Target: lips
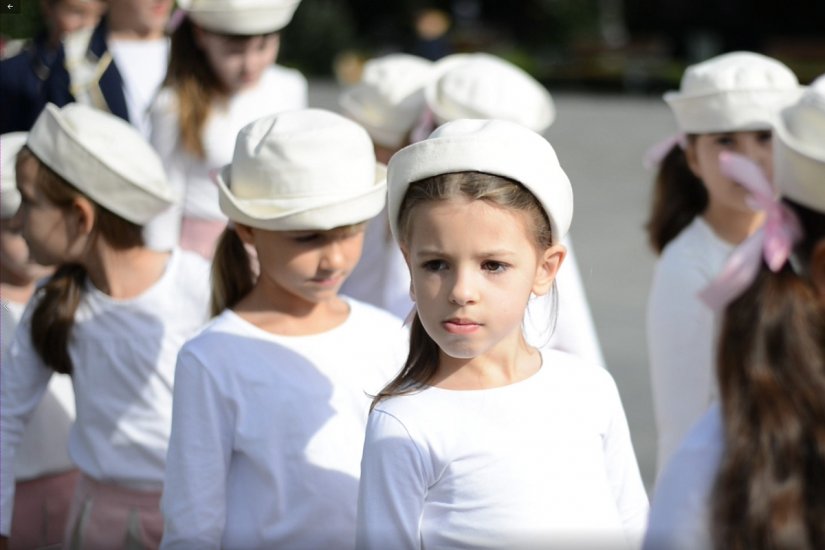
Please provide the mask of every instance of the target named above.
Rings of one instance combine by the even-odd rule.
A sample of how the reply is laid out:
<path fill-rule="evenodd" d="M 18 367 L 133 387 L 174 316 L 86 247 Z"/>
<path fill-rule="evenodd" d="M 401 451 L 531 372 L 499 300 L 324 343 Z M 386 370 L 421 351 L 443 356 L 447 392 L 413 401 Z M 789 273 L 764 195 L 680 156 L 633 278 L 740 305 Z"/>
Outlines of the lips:
<path fill-rule="evenodd" d="M 446 331 L 453 334 L 469 334 L 478 330 L 482 325 L 472 320 L 460 318 L 452 318 L 441 322 Z"/>

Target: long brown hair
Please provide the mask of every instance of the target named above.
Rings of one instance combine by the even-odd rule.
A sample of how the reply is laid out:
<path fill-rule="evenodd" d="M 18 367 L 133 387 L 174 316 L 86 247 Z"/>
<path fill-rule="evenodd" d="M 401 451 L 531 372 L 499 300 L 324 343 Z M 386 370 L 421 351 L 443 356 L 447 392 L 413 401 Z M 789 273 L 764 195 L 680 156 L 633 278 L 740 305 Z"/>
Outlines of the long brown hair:
<path fill-rule="evenodd" d="M 194 25 L 187 16 L 172 34 L 168 69 L 163 85 L 174 89 L 177 96 L 179 124 L 184 149 L 199 158 L 204 158 L 205 151 L 202 139 L 203 130 L 213 102 L 216 98 L 225 100 L 227 92 L 212 68 L 204 52 L 196 43 Z"/>
<path fill-rule="evenodd" d="M 76 311 L 82 297 L 87 274 L 85 268 L 78 264 L 71 263 L 60 265 L 46 283 L 36 291 L 37 304 L 32 314 L 31 337 L 34 348 L 45 364 L 59 373 L 72 374 L 73 366 L 68 350 Z M 120 217 L 112 212 L 93 202 L 96 214 L 91 239 L 101 238 L 114 249 L 125 250 L 143 245 L 142 227 Z M 17 163 L 34 161 L 38 163 L 38 167 L 35 184 L 48 200 L 59 208 L 68 210 L 76 198 L 86 196 L 36 158 L 25 146 L 18 155 Z"/>
<path fill-rule="evenodd" d="M 675 145 L 662 160 L 655 179 L 652 203 L 646 228 L 650 245 L 657 254 L 661 254 L 666 245 L 671 241 L 700 214 L 707 208 L 709 199 L 708 194 L 702 181 L 690 170 L 685 152 L 680 145 Z M 687 136 L 690 147 L 694 144 L 697 136 L 692 134 Z"/>
<path fill-rule="evenodd" d="M 212 277 L 211 303 L 210 308 L 212 317 L 218 315 L 225 309 L 233 307 L 254 288 L 256 277 L 251 265 L 251 259 L 242 240 L 233 227 L 228 226 L 222 234 L 217 244 L 211 269 Z"/>
<path fill-rule="evenodd" d="M 458 172 L 433 176 L 411 183 L 402 202 L 398 221 L 400 240 L 404 243 L 409 242 L 413 223 L 413 213 L 416 207 L 428 202 L 441 201 L 465 196 L 472 200 L 481 200 L 516 211 L 524 212 L 529 216 L 537 249 L 544 250 L 554 243 L 548 216 L 534 195 L 518 182 L 505 177 L 479 172 Z M 421 388 L 431 380 L 436 373 L 439 360 L 439 347 L 425 330 L 416 311 L 411 324 L 409 354 L 400 373 L 373 398 L 371 410 L 381 401 L 392 396 L 409 394 Z"/>
<path fill-rule="evenodd" d="M 715 548 L 729 550 L 792 549 L 797 550 L 825 548 L 825 305 L 806 274 L 814 244 L 825 237 L 825 215 L 789 202 L 798 215 L 807 236 L 794 250 L 793 263 L 775 274 L 763 264 L 755 282 L 726 309 L 720 336 L 717 365 L 724 426 L 725 451 L 713 491 L 711 504 L 712 532 Z"/>

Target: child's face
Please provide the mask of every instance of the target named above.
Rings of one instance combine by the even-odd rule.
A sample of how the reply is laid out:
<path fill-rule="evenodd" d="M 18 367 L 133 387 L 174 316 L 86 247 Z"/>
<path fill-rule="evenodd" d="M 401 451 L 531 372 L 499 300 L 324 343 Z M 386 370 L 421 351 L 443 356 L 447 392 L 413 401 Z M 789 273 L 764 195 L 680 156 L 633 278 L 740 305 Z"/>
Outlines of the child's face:
<path fill-rule="evenodd" d="M 57 265 L 66 260 L 66 253 L 70 247 L 66 212 L 50 201 L 37 186 L 38 163 L 34 158 L 30 157 L 18 163 L 16 173 L 17 186 L 22 198 L 20 209 L 13 219 L 19 225 L 22 236 L 28 246 L 32 260 L 42 265 Z"/>
<path fill-rule="evenodd" d="M 254 228 L 238 228 L 242 239 L 255 247 L 260 265 L 260 275 L 257 285 L 264 285 L 270 295 L 276 298 L 287 307 L 291 304 L 317 304 L 337 297 L 340 287 L 355 267 L 361 256 L 364 233 L 364 223 L 357 226 L 321 231 L 271 231 Z"/>
<path fill-rule="evenodd" d="M 253 86 L 259 81 L 265 69 L 273 64 L 277 56 L 279 41 L 279 34 L 272 34 L 245 38 L 229 37 L 224 35 L 212 33 L 195 27 L 195 34 L 198 45 L 204 52 L 210 65 L 220 81 L 229 93 L 234 93 L 240 90 Z"/>
<path fill-rule="evenodd" d="M 168 21 L 173 4 L 173 0 L 109 0 L 109 8 L 110 12 L 117 11 L 122 17 L 122 19 L 130 22 L 132 28 L 141 33 L 158 33 L 163 32 Z"/>
<path fill-rule="evenodd" d="M 409 241 L 403 248 L 410 269 L 415 300 L 421 321 L 426 331 L 446 355 L 460 359 L 470 359 L 499 350 L 506 354 L 509 346 L 522 344 L 521 324 L 530 294 L 544 295 L 550 290 L 555 273 L 564 256 L 564 247 L 555 245 L 543 251 L 537 250 L 527 214 L 496 206 L 480 200 L 452 199 L 425 203 L 416 207 Z"/>
<path fill-rule="evenodd" d="M 105 9 L 105 3 L 98 0 L 58 0 L 54 2 L 46 0 L 42 3 L 45 19 L 50 22 L 54 38 L 59 40 L 68 34 L 86 28 L 93 27 L 97 24 Z"/>
<path fill-rule="evenodd" d="M 32 261 L 28 246 L 12 220 L 0 220 L 0 265 L 3 278 L 0 282 L 23 286 L 28 284 L 46 275 L 50 270 Z"/>
<path fill-rule="evenodd" d="M 711 205 L 743 213 L 753 213 L 746 203 L 748 193 L 745 188 L 722 174 L 720 169 L 719 156 L 723 151 L 735 152 L 746 156 L 760 166 L 768 178 L 772 179 L 772 135 L 770 130 L 764 131 L 749 131 L 699 135 L 690 143 L 686 152 L 689 166 L 695 175 L 702 180 L 709 194 Z"/>

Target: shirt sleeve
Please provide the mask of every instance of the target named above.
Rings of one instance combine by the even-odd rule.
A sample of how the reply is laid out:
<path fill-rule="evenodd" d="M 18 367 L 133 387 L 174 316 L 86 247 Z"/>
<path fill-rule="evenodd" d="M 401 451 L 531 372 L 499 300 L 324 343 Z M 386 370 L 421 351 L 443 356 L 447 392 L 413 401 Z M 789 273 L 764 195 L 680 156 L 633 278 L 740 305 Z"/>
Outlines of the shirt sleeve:
<path fill-rule="evenodd" d="M 15 492 L 14 460 L 16 451 L 20 443 L 26 424 L 42 399 L 54 371 L 45 365 L 37 353 L 31 341 L 31 315 L 33 311 L 34 299 L 29 304 L 17 329 L 0 371 L 0 534 L 8 536 L 10 532 Z"/>
<path fill-rule="evenodd" d="M 712 548 L 709 507 L 711 494 L 721 459 L 721 444 L 722 434 L 721 417 L 718 407 L 713 407 L 696 425 L 662 470 L 653 495 L 649 520 L 643 548 L 647 550 L 692 550 L 698 548 Z"/>
<path fill-rule="evenodd" d="M 647 335 L 654 409 L 658 438 L 658 465 L 659 471 L 695 421 L 702 416 L 712 401 L 714 393 L 714 316 L 711 310 L 698 299 L 697 294 L 707 283 L 707 277 L 689 265 L 662 258 L 656 270 L 648 304 Z"/>
<path fill-rule="evenodd" d="M 374 410 L 369 417 L 362 460 L 358 502 L 358 514 L 356 530 L 356 548 L 360 550 L 379 549 L 417 550 L 421 548 L 420 526 L 428 484 L 427 469 L 420 450 L 410 436 L 404 425 L 395 416 L 380 410 Z"/>
<path fill-rule="evenodd" d="M 165 479 L 161 505 L 164 518 L 164 532 L 161 547 L 165 549 L 220 549 L 226 518 L 226 484 L 233 444 L 234 409 L 221 387 L 197 357 L 184 348 L 179 355 L 175 375 L 172 426 L 167 456 Z"/>
<path fill-rule="evenodd" d="M 647 494 L 640 473 L 626 417 L 616 385 L 605 371 L 609 384 L 604 401 L 608 411 L 608 422 L 603 443 L 608 480 L 616 501 L 617 509 L 623 525 L 626 536 L 631 548 L 640 548 L 647 520 L 649 508 Z"/>

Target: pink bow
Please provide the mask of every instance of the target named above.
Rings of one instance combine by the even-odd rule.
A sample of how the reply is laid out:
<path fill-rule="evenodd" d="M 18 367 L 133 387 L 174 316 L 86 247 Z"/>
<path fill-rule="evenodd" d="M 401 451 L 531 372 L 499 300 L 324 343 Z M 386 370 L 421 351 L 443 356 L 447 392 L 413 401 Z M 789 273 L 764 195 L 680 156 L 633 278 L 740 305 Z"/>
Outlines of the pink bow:
<path fill-rule="evenodd" d="M 687 146 L 687 136 L 683 133 L 677 133 L 664 139 L 648 148 L 643 157 L 643 165 L 647 170 L 651 170 L 659 166 L 663 160 L 674 147 L 678 145 L 683 151 Z"/>
<path fill-rule="evenodd" d="M 171 35 L 180 25 L 189 13 L 185 10 L 180 8 L 174 10 L 169 19 L 166 26 L 166 32 Z"/>
<path fill-rule="evenodd" d="M 719 159 L 722 173 L 743 185 L 750 193 L 747 204 L 755 210 L 764 210 L 766 217 L 763 226 L 738 246 L 730 256 L 723 269 L 699 295 L 700 299 L 714 310 L 720 310 L 743 292 L 753 281 L 757 275 L 762 257 L 773 273 L 779 271 L 789 258 L 795 244 L 803 234 L 797 216 L 778 199 L 774 189 L 759 167 L 746 157 L 735 153 L 722 152 Z"/>
<path fill-rule="evenodd" d="M 410 142 L 415 143 L 422 141 L 428 137 L 429 135 L 437 126 L 433 112 L 429 108 L 425 106 L 422 111 L 416 124 L 410 133 Z"/>

